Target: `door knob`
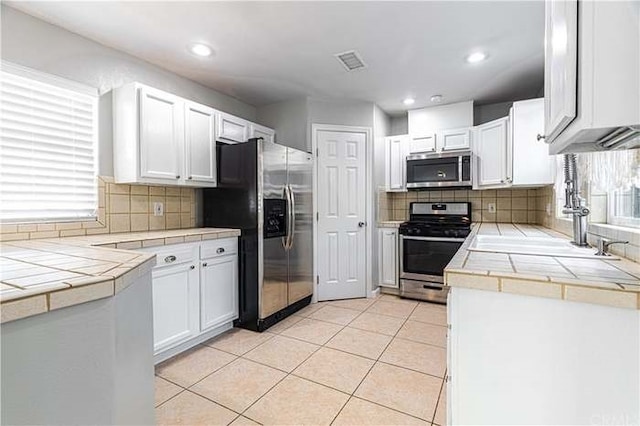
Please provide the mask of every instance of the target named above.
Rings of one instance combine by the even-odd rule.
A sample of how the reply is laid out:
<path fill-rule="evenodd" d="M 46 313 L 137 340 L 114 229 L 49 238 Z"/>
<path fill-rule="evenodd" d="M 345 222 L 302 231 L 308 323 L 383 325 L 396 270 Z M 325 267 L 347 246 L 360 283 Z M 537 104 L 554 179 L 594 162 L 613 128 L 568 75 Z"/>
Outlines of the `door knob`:
<path fill-rule="evenodd" d="M 358 227 L 362 228 L 363 227 L 367 224 L 364 222 L 359 222 L 358 225 Z"/>

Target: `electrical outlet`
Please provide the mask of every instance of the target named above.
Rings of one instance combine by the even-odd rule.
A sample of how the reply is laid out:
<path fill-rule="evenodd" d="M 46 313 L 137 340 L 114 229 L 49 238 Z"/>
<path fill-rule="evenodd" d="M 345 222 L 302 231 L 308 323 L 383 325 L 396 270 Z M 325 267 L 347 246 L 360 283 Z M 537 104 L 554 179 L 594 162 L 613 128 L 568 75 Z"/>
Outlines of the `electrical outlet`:
<path fill-rule="evenodd" d="M 487 204 L 488 212 L 491 213 L 495 213 L 496 211 L 496 204 L 494 203 L 489 203 Z"/>
<path fill-rule="evenodd" d="M 164 212 L 163 202 L 154 202 L 153 206 L 153 210 L 154 216 L 163 216 Z"/>

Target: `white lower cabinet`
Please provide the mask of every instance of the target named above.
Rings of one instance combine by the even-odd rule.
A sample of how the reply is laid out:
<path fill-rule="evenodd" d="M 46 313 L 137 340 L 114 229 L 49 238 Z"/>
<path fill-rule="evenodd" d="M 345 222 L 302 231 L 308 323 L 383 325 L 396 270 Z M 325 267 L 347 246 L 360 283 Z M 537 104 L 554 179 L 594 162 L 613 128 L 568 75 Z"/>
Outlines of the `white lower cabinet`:
<path fill-rule="evenodd" d="M 201 306 L 200 319 L 200 326 L 202 331 L 206 331 L 220 324 L 234 319 L 238 317 L 238 285 L 230 286 L 229 283 L 237 283 L 238 269 L 238 260 L 236 254 L 232 254 L 203 260 L 200 272 L 200 302 Z"/>
<path fill-rule="evenodd" d="M 179 353 L 232 327 L 232 321 L 238 317 L 238 275 L 237 238 L 228 238 L 197 243 L 179 244 L 142 249 L 142 251 L 155 253 L 158 261 L 152 271 L 154 334 L 154 354 L 157 362 Z"/>
<path fill-rule="evenodd" d="M 154 331 L 154 353 L 160 352 L 175 345 L 183 342 L 199 334 L 199 325 L 197 320 L 198 304 L 198 272 L 194 264 L 185 263 L 180 265 L 156 267 L 152 274 L 152 279 Z"/>
<path fill-rule="evenodd" d="M 379 283 L 381 287 L 399 288 L 398 252 L 398 229 L 394 228 L 379 228 L 379 257 L 378 261 L 379 267 Z"/>

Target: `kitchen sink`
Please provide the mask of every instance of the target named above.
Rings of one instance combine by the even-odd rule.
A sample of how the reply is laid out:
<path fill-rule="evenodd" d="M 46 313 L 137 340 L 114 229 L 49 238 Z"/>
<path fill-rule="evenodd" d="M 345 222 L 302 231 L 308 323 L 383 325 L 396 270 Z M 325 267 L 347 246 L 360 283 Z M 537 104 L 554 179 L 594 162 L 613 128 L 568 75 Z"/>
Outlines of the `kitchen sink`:
<path fill-rule="evenodd" d="M 569 241 L 564 239 L 551 237 L 529 237 L 507 236 L 485 235 L 477 235 L 472 242 L 468 249 L 471 251 L 501 253 L 514 254 L 547 256 L 615 260 L 620 259 L 615 256 L 595 256 L 595 248 L 583 247 L 578 247 L 574 245 Z"/>

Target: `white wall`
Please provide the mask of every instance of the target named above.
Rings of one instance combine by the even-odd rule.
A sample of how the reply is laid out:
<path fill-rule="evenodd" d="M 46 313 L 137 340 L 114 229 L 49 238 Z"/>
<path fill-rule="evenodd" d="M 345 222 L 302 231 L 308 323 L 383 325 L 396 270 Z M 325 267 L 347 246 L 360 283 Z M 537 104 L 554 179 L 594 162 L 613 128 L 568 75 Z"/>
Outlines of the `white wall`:
<path fill-rule="evenodd" d="M 486 123 L 496 119 L 505 117 L 509 115 L 509 111 L 514 102 L 502 102 L 498 103 L 483 105 L 474 105 L 474 125 L 478 125 Z"/>
<path fill-rule="evenodd" d="M 405 115 L 399 116 L 391 117 L 390 128 L 390 132 L 389 136 L 403 135 L 408 134 L 408 114 L 403 114 Z"/>
<path fill-rule="evenodd" d="M 257 110 L 256 121 L 261 124 L 274 129 L 276 133 L 276 142 L 280 144 L 306 151 L 310 151 L 308 124 L 308 111 L 307 98 L 304 97 L 259 107 Z"/>
<path fill-rule="evenodd" d="M 111 107 L 112 109 L 111 89 L 133 81 L 138 81 L 149 85 L 245 118 L 253 121 L 256 117 L 256 108 L 250 105 L 211 89 L 120 51 L 108 47 L 38 19 L 6 6 L 1 5 L 1 51 L 3 60 L 62 77 L 97 88 L 103 95 L 100 100 L 99 167 L 99 175 L 113 176 L 112 130 Z"/>
<path fill-rule="evenodd" d="M 457 103 L 411 110 L 408 111 L 408 129 L 410 134 L 421 134 L 438 130 L 473 126 L 473 101 L 466 101 Z"/>

